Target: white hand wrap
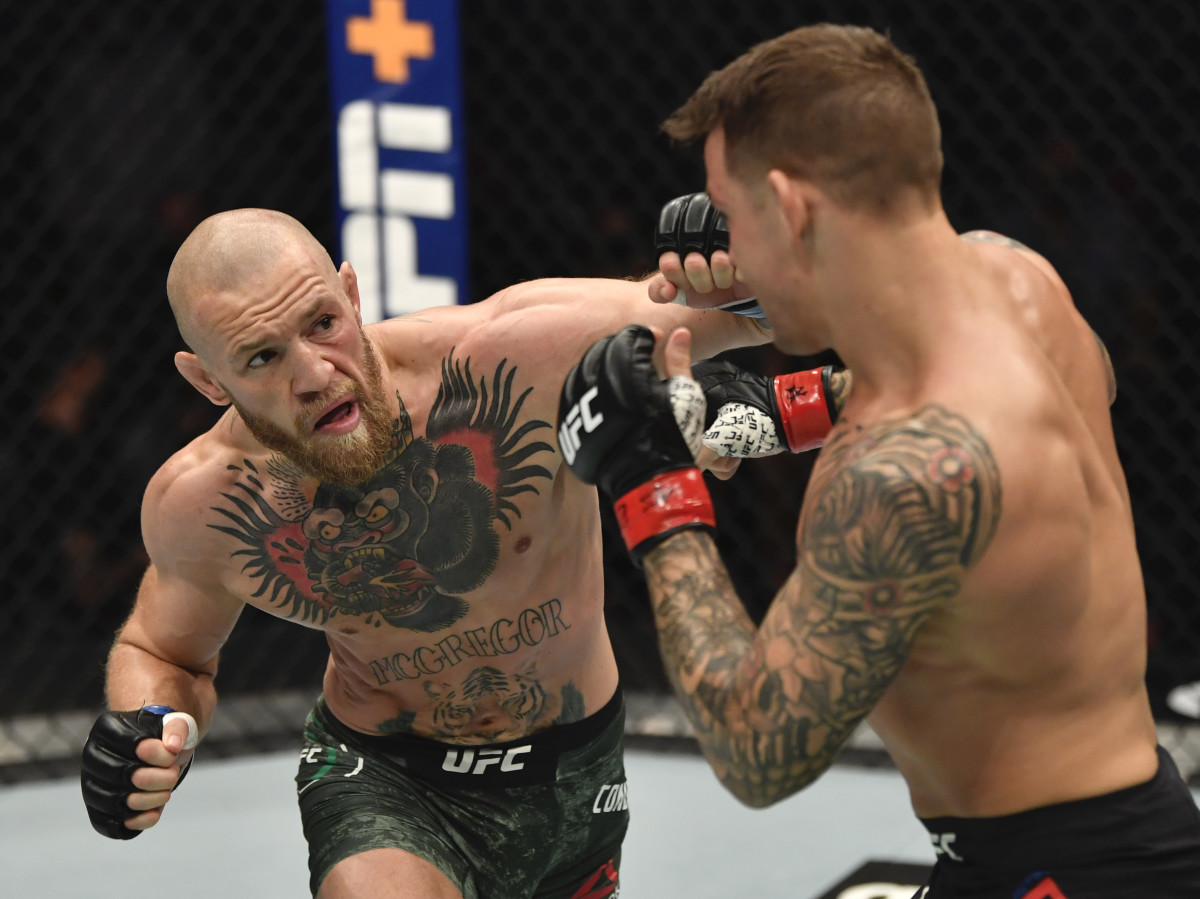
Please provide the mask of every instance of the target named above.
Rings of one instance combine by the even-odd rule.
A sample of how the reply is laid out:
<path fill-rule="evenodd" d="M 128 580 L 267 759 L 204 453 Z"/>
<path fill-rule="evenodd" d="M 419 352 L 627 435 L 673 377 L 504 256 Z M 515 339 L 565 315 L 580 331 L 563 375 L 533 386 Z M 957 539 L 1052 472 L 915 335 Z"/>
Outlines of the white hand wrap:
<path fill-rule="evenodd" d="M 673 414 L 680 431 L 692 455 L 693 459 L 697 458 L 703 443 L 706 402 L 704 393 L 697 381 L 688 376 L 676 375 L 669 379 L 669 390 Z"/>
<path fill-rule="evenodd" d="M 187 724 L 188 728 L 188 735 L 182 748 L 184 750 L 194 749 L 199 741 L 199 732 L 198 725 L 193 716 L 187 713 L 173 711 L 163 716 L 162 725 L 163 723 L 164 729 L 168 722 L 178 719 L 184 720 Z"/>
<path fill-rule="evenodd" d="M 703 444 L 721 457 L 759 458 L 784 452 L 788 449 L 779 436 L 774 422 L 770 415 L 752 406 L 740 403 L 727 403 L 720 408 L 716 419 L 703 435 Z"/>

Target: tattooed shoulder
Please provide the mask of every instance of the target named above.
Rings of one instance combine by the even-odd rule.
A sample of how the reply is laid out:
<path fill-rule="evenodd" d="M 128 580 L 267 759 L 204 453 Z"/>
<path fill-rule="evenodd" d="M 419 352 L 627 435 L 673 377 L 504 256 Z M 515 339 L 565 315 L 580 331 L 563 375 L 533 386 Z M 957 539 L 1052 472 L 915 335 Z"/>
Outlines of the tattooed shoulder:
<path fill-rule="evenodd" d="M 874 611 L 905 609 L 914 613 L 959 592 L 962 572 L 980 559 L 992 539 L 1001 512 L 1000 472 L 986 440 L 966 419 L 938 405 L 927 405 L 911 416 L 874 425 L 861 432 L 843 432 L 826 448 L 804 534 L 805 565 L 832 603 Z"/>
<path fill-rule="evenodd" d="M 901 669 L 927 618 L 960 592 L 965 572 L 982 558 L 996 530 L 1002 505 L 999 470 L 985 438 L 964 418 L 938 405 L 928 405 L 903 420 L 891 420 L 857 432 L 845 431 L 828 444 L 810 490 L 813 495 L 802 532 L 798 599 L 774 625 L 774 637 L 792 649 L 774 654 L 785 663 L 778 667 L 765 656 L 754 689 L 754 705 L 775 722 L 792 722 L 793 739 L 780 750 L 768 783 L 804 785 L 830 764 L 841 744 L 877 703 Z M 733 758 L 729 777 L 744 776 L 748 768 Z M 748 779 L 750 794 L 767 787 Z"/>

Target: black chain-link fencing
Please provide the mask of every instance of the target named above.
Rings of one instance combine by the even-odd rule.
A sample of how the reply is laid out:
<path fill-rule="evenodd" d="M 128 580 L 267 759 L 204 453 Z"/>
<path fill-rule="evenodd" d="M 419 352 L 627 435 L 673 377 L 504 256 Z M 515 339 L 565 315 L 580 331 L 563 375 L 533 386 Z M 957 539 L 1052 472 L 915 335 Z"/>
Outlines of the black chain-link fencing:
<path fill-rule="evenodd" d="M 1169 690 L 1200 680 L 1200 606 L 1192 595 L 1196 572 L 1200 350 L 1196 170 L 1200 162 L 1200 8 L 1188 0 L 909 2 L 656 2 L 617 0 L 589 3 L 461 1 L 472 300 L 517 281 L 549 275 L 641 275 L 655 265 L 648 237 L 661 202 L 704 185 L 699 154 L 670 146 L 656 128 L 708 73 L 754 43 L 800 24 L 828 20 L 885 28 L 921 62 L 940 110 L 945 138 L 947 212 L 959 230 L 991 227 L 1048 255 L 1112 353 L 1121 389 L 1113 414 L 1134 500 L 1152 623 L 1148 680 L 1162 724 L 1184 721 L 1188 696 L 1171 708 Z M 164 297 L 165 272 L 180 241 L 205 214 L 242 205 L 279 208 L 301 219 L 336 255 L 333 158 L 324 12 L 319 0 L 215 0 L 201 4 L 170 0 L 0 3 L 0 293 L 3 303 L 0 457 L 0 560 L 7 612 L 0 632 L 0 781 L 67 744 L 70 756 L 102 700 L 102 665 L 114 631 L 127 612 L 145 563 L 137 520 L 142 488 L 166 456 L 212 422 L 216 412 L 175 373 L 171 358 L 179 343 Z M 752 616 L 760 616 L 793 560 L 793 525 L 807 475 L 804 461 L 771 459 L 745 467 L 736 480 L 715 486 L 723 552 Z M 224 654 L 219 684 L 228 701 L 273 691 L 304 706 L 320 683 L 326 647 L 320 635 L 248 609 Z M 625 684 L 633 690 L 666 691 L 643 585 L 609 530 L 608 615 Z M 244 716 L 243 735 L 295 737 L 296 714 L 265 715 L 255 699 Z M 769 349 L 738 353 L 741 363 L 766 373 L 796 366 Z M 1196 771 L 1200 748 L 1180 750 Z"/>

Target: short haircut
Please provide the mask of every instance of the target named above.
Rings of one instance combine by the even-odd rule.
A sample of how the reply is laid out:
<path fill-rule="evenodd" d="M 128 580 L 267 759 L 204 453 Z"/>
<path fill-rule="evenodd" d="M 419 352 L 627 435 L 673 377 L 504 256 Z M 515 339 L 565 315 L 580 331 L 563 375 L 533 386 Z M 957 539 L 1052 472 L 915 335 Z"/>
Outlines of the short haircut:
<path fill-rule="evenodd" d="M 935 107 L 925 81 L 914 59 L 899 50 L 888 37 L 868 28 L 823 24 L 799 28 L 755 46 L 724 68 L 709 75 L 688 101 L 666 120 L 662 131 L 679 142 L 699 141 L 719 128 L 724 130 L 727 169 L 743 181 L 774 169 L 809 180 L 847 207 L 887 214 L 901 194 L 913 191 L 927 203 L 939 203 L 942 166 L 941 132 Z"/>

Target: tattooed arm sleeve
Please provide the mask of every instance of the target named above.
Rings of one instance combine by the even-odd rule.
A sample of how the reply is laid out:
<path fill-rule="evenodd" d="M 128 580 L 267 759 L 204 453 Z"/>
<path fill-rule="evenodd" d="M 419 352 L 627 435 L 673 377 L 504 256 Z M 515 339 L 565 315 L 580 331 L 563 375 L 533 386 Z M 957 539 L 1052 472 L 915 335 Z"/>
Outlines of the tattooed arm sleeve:
<path fill-rule="evenodd" d="M 965 571 L 983 556 L 1001 513 L 999 473 L 985 440 L 963 419 L 937 406 L 928 406 L 910 418 L 887 422 L 860 433 L 841 432 L 826 446 L 809 489 L 798 548 L 799 561 L 757 632 L 742 608 L 710 536 L 695 530 L 678 534 L 646 556 L 645 565 L 666 668 L 708 760 L 723 784 L 747 805 L 764 806 L 790 795 L 819 776 L 897 675 L 927 617 L 958 594 Z"/>

